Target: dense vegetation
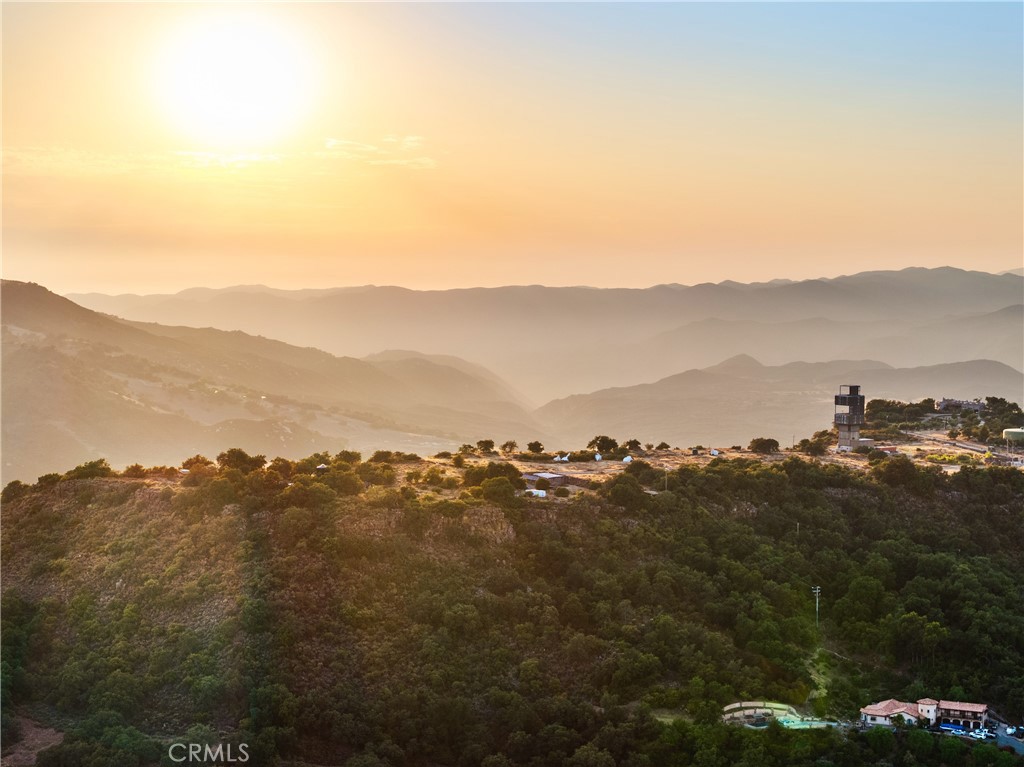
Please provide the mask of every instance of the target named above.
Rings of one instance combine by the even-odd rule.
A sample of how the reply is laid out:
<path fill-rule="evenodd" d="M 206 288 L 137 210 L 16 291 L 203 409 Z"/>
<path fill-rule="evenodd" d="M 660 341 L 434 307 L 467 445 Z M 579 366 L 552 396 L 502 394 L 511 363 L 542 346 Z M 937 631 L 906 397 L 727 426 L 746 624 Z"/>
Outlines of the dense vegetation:
<path fill-rule="evenodd" d="M 718 765 L 1003 764 L 1013 757 L 922 732 L 753 731 L 717 724 L 722 704 L 745 699 L 774 699 L 846 719 L 868 701 L 894 696 L 983 700 L 1013 719 L 1024 716 L 1024 557 L 1019 536 L 1024 509 L 1024 474 L 1010 469 L 968 467 L 949 477 L 899 457 L 882 459 L 867 474 L 793 457 L 777 461 L 719 460 L 666 473 L 637 460 L 597 491 L 544 500 L 522 499 L 520 473 L 507 463 L 466 454 L 428 462 L 403 454 L 318 454 L 296 462 L 226 451 L 212 461 L 195 455 L 184 479 L 176 469 L 133 467 L 119 478 L 101 461 L 4 490 L 3 702 L 30 705 L 66 724 L 66 742 L 43 753 L 42 765 L 134 765 L 167 762 L 165 746 L 172 738 L 248 744 L 255 763 L 487 765 Z M 816 630 L 811 586 L 822 588 L 822 623 Z"/>
<path fill-rule="evenodd" d="M 1024 426 L 1024 412 L 1018 404 L 999 397 L 988 396 L 980 413 L 970 409 L 963 410 L 955 406 L 947 412 L 937 413 L 935 399 L 929 398 L 907 403 L 894 400 L 876 399 L 868 401 L 865 413 L 866 421 L 863 436 L 900 442 L 909 439 L 904 432 L 925 428 L 948 431 L 949 438 L 963 437 L 994 445 L 1003 445 L 1002 430 Z"/>

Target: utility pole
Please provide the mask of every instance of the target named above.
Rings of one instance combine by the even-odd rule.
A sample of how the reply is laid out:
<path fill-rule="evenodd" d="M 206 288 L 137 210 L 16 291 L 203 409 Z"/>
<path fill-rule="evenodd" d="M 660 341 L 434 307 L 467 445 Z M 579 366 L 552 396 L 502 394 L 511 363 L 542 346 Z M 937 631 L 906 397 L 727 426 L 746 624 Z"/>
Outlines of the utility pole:
<path fill-rule="evenodd" d="M 819 601 L 821 589 L 820 586 L 813 586 L 811 590 L 815 597 L 815 613 L 816 619 L 815 623 L 816 627 L 816 631 L 818 629 L 819 619 Z"/>

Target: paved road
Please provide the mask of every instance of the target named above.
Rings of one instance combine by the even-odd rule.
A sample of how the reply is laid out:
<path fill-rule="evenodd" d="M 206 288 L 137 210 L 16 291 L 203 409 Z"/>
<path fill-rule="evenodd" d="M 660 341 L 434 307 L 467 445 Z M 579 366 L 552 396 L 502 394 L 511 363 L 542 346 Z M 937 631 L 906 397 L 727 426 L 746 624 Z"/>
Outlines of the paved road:
<path fill-rule="evenodd" d="M 1015 737 L 1005 735 L 1005 727 L 999 727 L 997 731 L 997 737 L 995 742 L 999 747 L 1008 746 L 1012 747 L 1018 754 L 1024 755 L 1024 741 L 1019 740 Z M 993 741 L 985 741 L 989 742 Z"/>

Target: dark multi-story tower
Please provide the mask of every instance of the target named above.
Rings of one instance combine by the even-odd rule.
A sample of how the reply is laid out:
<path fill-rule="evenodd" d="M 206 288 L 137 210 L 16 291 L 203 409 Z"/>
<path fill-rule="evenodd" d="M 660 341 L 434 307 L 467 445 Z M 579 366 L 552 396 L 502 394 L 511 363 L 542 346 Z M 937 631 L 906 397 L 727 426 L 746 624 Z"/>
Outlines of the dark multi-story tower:
<path fill-rule="evenodd" d="M 865 403 L 865 397 L 859 393 L 860 385 L 841 385 L 839 394 L 835 396 L 835 407 L 834 424 L 838 432 L 838 447 L 842 450 L 851 450 L 858 446 L 860 429 L 864 423 Z"/>

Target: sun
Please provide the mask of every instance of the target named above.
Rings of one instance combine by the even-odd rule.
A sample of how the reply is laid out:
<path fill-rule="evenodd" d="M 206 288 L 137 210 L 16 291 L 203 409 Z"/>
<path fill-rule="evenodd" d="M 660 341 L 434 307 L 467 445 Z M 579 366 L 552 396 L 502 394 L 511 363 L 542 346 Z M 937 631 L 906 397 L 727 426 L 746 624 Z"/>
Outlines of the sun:
<path fill-rule="evenodd" d="M 191 20 L 173 33 L 156 57 L 155 95 L 168 119 L 193 141 L 210 148 L 225 149 L 248 149 L 271 145 L 300 124 L 308 112 L 312 101 L 314 68 L 307 48 L 302 45 L 295 31 L 270 17 L 236 10 Z"/>

